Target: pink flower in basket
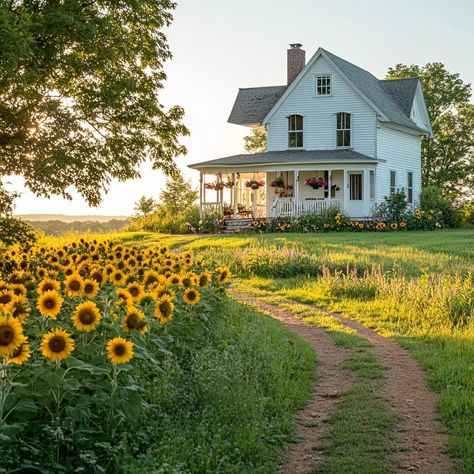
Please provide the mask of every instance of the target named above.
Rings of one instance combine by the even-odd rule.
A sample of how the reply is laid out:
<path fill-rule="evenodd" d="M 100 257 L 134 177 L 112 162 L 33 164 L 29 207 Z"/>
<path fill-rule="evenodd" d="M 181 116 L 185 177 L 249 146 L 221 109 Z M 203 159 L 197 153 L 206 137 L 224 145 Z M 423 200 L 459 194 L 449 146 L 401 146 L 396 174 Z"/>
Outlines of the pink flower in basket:
<path fill-rule="evenodd" d="M 247 181 L 246 184 L 245 184 L 247 188 L 252 188 L 250 189 L 256 190 L 265 185 L 265 184 L 264 180 L 256 180 L 254 179 Z"/>
<path fill-rule="evenodd" d="M 305 179 L 304 184 L 313 188 L 313 189 L 317 189 L 321 187 L 326 186 L 327 183 L 326 182 L 323 178 L 319 178 L 311 177 Z"/>

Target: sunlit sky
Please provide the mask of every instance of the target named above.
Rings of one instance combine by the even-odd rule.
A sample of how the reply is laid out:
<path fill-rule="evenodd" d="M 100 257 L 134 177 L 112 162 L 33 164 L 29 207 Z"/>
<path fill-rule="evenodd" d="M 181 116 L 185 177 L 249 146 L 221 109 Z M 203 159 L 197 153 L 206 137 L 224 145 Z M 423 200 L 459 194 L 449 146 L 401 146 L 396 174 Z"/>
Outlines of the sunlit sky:
<path fill-rule="evenodd" d="M 161 97 L 162 103 L 167 106 L 179 104 L 186 110 L 185 122 L 192 134 L 183 141 L 189 150 L 187 156 L 179 158 L 178 163 L 184 174 L 197 184 L 197 172 L 186 168 L 188 164 L 243 152 L 243 138 L 249 130 L 226 122 L 239 87 L 286 84 L 286 50 L 289 43 L 302 42 L 308 59 L 320 46 L 368 70 L 378 77 L 383 77 L 389 66 L 399 63 L 420 64 L 436 61 L 443 62 L 450 71 L 460 73 L 464 81 L 474 83 L 474 65 L 472 50 L 474 43 L 474 1 L 470 0 L 290 0 L 179 0 L 174 21 L 167 34 L 174 59 L 166 64 L 167 82 Z M 143 195 L 157 197 L 164 183 L 163 174 L 143 165 L 142 179 L 112 184 L 100 207 L 90 208 L 77 194 L 71 202 L 55 197 L 48 199 L 37 198 L 23 187 L 20 179 L 12 180 L 12 187 L 24 193 L 17 202 L 16 214 L 39 213 L 126 215 L 132 214 L 134 203 Z"/>

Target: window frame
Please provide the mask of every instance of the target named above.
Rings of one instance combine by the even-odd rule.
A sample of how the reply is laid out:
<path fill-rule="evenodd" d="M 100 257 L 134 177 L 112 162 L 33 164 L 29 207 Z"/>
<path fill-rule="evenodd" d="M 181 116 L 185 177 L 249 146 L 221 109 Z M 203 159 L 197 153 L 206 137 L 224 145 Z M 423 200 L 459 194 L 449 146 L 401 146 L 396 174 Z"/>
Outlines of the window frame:
<path fill-rule="evenodd" d="M 376 171 L 374 170 L 369 170 L 369 199 L 372 201 L 376 199 Z"/>
<path fill-rule="evenodd" d="M 414 203 L 414 185 L 413 187 L 414 181 L 414 175 L 413 171 L 407 171 L 407 203 L 411 205 L 415 204 Z M 410 182 L 410 177 L 411 179 L 411 185 Z"/>
<path fill-rule="evenodd" d="M 323 73 L 321 74 L 316 74 L 315 76 L 315 80 L 314 87 L 315 97 L 331 97 L 333 94 L 333 87 L 332 74 L 330 73 Z M 319 78 L 329 78 L 329 93 L 324 94 L 318 92 L 318 88 L 319 88 L 318 82 Z M 326 82 L 325 86 L 320 86 L 328 88 L 328 84 Z"/>
<path fill-rule="evenodd" d="M 396 193 L 397 189 L 397 171 L 392 169 L 389 172 L 389 195 L 392 195 Z M 394 176 L 394 183 L 392 186 L 392 176 Z"/>
<path fill-rule="evenodd" d="M 340 149 L 347 149 L 352 147 L 352 140 L 353 118 L 353 114 L 346 112 L 337 112 L 335 115 L 335 148 Z M 349 128 L 338 128 L 338 116 L 343 113 L 349 117 Z M 349 145 L 338 145 L 338 132 L 342 132 L 343 142 L 345 142 L 344 137 L 344 132 L 349 132 Z"/>
<path fill-rule="evenodd" d="M 300 114 L 292 114 L 287 116 L 287 122 L 288 120 L 287 129 L 287 148 L 292 150 L 297 149 L 304 149 L 304 129 L 305 123 L 304 116 Z M 301 129 L 296 128 L 294 129 L 291 128 L 291 117 L 301 117 Z M 290 138 L 291 134 L 295 134 L 295 141 L 296 145 L 298 144 L 298 134 L 301 134 L 301 146 L 293 146 L 290 145 L 291 141 Z M 297 125 L 295 120 L 295 127 Z"/>
<path fill-rule="evenodd" d="M 349 201 L 353 201 L 358 202 L 364 201 L 364 171 L 348 171 L 349 191 Z M 353 175 L 359 177 L 359 187 L 353 187 L 353 181 L 352 179 Z"/>

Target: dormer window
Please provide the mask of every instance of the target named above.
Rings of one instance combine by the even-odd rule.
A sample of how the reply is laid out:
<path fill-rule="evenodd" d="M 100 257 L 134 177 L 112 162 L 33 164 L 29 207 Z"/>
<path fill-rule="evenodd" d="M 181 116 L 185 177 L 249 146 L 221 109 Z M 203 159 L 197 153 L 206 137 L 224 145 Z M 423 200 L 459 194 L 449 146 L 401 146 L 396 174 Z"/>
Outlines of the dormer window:
<path fill-rule="evenodd" d="M 329 75 L 319 75 L 317 76 L 316 77 L 316 95 L 319 96 L 331 95 L 331 76 Z"/>
<path fill-rule="evenodd" d="M 351 114 L 345 112 L 341 112 L 336 114 L 336 147 L 351 147 Z"/>
<path fill-rule="evenodd" d="M 303 116 L 299 115 L 292 115 L 288 117 L 288 148 L 303 148 Z"/>

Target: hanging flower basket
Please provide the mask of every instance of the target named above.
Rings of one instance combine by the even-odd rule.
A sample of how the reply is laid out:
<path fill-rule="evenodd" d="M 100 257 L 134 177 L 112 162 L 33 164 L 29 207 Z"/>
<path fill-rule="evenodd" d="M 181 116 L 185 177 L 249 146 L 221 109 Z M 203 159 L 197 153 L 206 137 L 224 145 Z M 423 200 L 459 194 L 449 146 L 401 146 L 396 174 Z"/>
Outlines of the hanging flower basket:
<path fill-rule="evenodd" d="M 322 178 L 318 178 L 310 177 L 312 178 L 307 178 L 305 179 L 304 184 L 313 188 L 314 189 L 318 189 L 324 186 L 326 186 L 327 182 Z"/>
<path fill-rule="evenodd" d="M 222 184 L 227 188 L 232 188 L 235 184 L 235 182 L 231 180 L 229 180 L 226 182 Z"/>
<path fill-rule="evenodd" d="M 276 188 L 283 188 L 285 185 L 283 177 L 280 176 L 275 179 L 275 180 L 270 183 L 270 186 Z"/>
<path fill-rule="evenodd" d="M 250 189 L 256 190 L 265 185 L 265 184 L 264 180 L 256 180 L 254 179 L 247 181 L 246 184 L 245 184 L 247 188 L 252 188 Z"/>
<path fill-rule="evenodd" d="M 221 190 L 224 188 L 225 184 L 222 182 L 213 182 L 211 183 L 205 183 L 204 186 L 206 189 L 213 190 Z"/>

